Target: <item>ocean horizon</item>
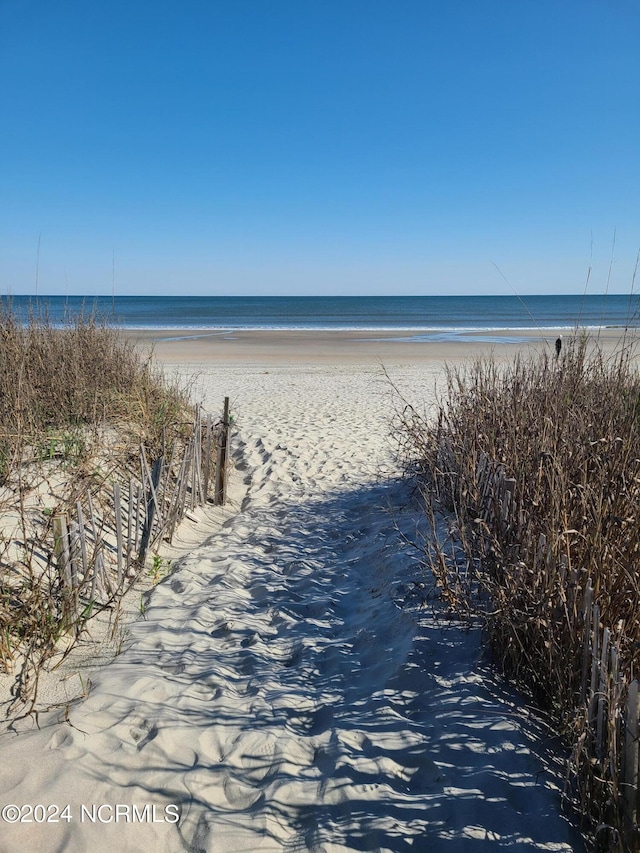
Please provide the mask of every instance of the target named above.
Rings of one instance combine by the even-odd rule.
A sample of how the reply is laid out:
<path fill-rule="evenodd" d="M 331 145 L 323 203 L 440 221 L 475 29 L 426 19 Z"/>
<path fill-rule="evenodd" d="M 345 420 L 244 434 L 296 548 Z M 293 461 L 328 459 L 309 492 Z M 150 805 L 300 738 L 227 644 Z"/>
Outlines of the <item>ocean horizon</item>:
<path fill-rule="evenodd" d="M 506 329 L 537 330 L 636 326 L 639 306 L 637 296 L 626 294 L 555 295 L 446 296 L 129 296 L 65 296 L 1 295 L 0 304 L 7 305 L 25 322 L 31 313 L 37 317 L 46 317 L 54 324 L 62 324 L 76 316 L 94 314 L 100 319 L 126 329 L 214 330 L 218 329 L 403 331 L 491 332 Z"/>

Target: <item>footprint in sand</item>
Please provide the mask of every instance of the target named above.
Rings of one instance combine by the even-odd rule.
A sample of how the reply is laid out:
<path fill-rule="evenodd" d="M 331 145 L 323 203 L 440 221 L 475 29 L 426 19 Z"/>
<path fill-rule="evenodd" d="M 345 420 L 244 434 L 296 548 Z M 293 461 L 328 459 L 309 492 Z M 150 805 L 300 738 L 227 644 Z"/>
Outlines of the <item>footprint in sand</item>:
<path fill-rule="evenodd" d="M 129 733 L 132 741 L 138 751 L 142 750 L 145 746 L 156 738 L 158 734 L 158 727 L 144 718 L 141 723 L 130 728 Z"/>
<path fill-rule="evenodd" d="M 199 702 L 210 702 L 215 700 L 221 696 L 223 692 L 221 686 L 212 680 L 206 679 L 205 681 L 189 685 L 183 693 L 181 698 L 187 697 Z"/>
<path fill-rule="evenodd" d="M 243 811 L 251 809 L 260 805 L 265 800 L 265 796 L 264 792 L 254 787 L 227 776 L 223 783 L 223 788 L 224 794 L 229 805 L 233 807 L 234 811 Z"/>
<path fill-rule="evenodd" d="M 303 659 L 304 653 L 304 645 L 300 643 L 293 647 L 288 657 L 283 661 L 283 666 L 287 668 L 293 668 L 299 666 Z"/>
<path fill-rule="evenodd" d="M 214 638 L 228 638 L 233 630 L 233 623 L 226 621 L 222 623 L 222 624 L 210 631 L 210 636 Z"/>
<path fill-rule="evenodd" d="M 330 777 L 333 775 L 336 768 L 338 751 L 337 748 L 337 739 L 334 733 L 331 740 L 328 748 L 316 748 L 314 755 L 313 762 L 323 776 Z"/>
<path fill-rule="evenodd" d="M 309 735 L 313 736 L 321 734 L 332 726 L 334 719 L 333 707 L 322 705 L 313 713 L 309 731 Z"/>

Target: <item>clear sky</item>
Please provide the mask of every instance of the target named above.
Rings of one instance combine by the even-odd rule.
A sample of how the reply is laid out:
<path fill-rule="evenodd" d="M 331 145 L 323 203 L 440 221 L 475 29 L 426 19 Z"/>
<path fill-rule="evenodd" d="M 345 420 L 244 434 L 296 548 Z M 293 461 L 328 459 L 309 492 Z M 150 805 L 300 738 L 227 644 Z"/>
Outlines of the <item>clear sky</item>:
<path fill-rule="evenodd" d="M 447 294 L 511 292 L 494 263 L 518 293 L 582 292 L 591 263 L 590 293 L 605 290 L 612 257 L 610 291 L 628 292 L 640 243 L 640 3 L 631 0 L 164 0 L 0 0 L 0 293 L 35 293 L 47 294 L 112 293 L 165 294 Z"/>

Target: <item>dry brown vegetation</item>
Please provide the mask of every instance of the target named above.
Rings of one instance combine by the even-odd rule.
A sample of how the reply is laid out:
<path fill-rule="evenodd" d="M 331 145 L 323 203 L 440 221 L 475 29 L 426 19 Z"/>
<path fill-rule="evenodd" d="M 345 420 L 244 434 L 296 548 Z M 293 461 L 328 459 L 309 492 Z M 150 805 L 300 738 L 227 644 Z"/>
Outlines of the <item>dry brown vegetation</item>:
<path fill-rule="evenodd" d="M 57 329 L 45 318 L 32 316 L 24 325 L 7 302 L 0 301 L 0 668 L 9 671 L 20 661 L 22 677 L 16 680 L 16 693 L 25 693 L 25 674 L 36 671 L 55 652 L 63 635 L 79 636 L 83 622 L 97 610 L 93 601 L 70 622 L 62 580 L 56 568 L 53 550 L 52 519 L 88 496 L 95 501 L 96 517 L 107 518 L 101 511 L 117 477 L 126 481 L 139 464 L 141 442 L 154 459 L 190 426 L 193 418 L 186 391 L 168 383 L 159 370 L 117 331 L 93 316 L 74 318 Z M 103 601 L 101 606 L 112 606 L 115 599 Z"/>
<path fill-rule="evenodd" d="M 622 839 L 621 757 L 614 746 L 625 741 L 623 709 L 627 689 L 640 667 L 640 381 L 627 335 L 613 356 L 605 356 L 597 342 L 577 333 L 558 359 L 548 353 L 500 366 L 494 358 L 478 361 L 467 369 L 449 370 L 447 391 L 435 420 L 427 420 L 409 405 L 402 416 L 403 453 L 408 467 L 417 475 L 435 533 L 442 513 L 454 522 L 450 541 L 425 548 L 425 557 L 448 603 L 460 612 L 481 613 L 493 656 L 503 672 L 550 710 L 573 750 L 570 795 L 598 830 L 596 834 L 603 847 L 622 849 L 637 842 Z M 608 627 L 611 649 L 615 649 L 615 685 L 601 677 L 600 706 L 605 705 L 604 725 L 611 728 L 604 747 L 595 748 L 597 693 L 589 706 L 585 683 L 585 647 L 591 642 L 583 604 L 589 583 L 600 612 L 595 636 Z M 503 490 L 487 490 L 487 469 L 491 468 Z M 487 503 L 495 502 L 496 512 L 487 512 Z"/>

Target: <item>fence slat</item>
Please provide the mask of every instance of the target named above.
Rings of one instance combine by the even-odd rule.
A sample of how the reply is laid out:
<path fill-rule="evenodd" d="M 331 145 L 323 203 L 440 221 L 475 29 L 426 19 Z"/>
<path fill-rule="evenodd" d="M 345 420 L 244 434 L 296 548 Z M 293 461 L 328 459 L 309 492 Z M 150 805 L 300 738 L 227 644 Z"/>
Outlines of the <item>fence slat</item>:
<path fill-rule="evenodd" d="M 626 711 L 625 761 L 624 778 L 625 782 L 624 795 L 625 808 L 624 812 L 625 832 L 627 844 L 631 850 L 637 850 L 638 778 L 638 724 L 640 713 L 640 699 L 639 682 L 635 679 L 629 687 Z"/>
<path fill-rule="evenodd" d="M 139 544 L 142 526 L 140 520 L 140 511 L 143 504 L 143 489 L 141 484 L 138 484 L 136 496 L 135 523 L 134 550 L 135 555 L 139 553 Z"/>
<path fill-rule="evenodd" d="M 139 562 L 143 567 L 145 560 L 154 520 L 154 513 L 158 506 L 156 495 L 156 487 L 159 482 L 162 470 L 162 457 L 159 457 L 154 463 L 149 483 L 150 487 L 150 491 L 147 503 L 147 509 L 145 523 L 141 538 L 139 557 Z"/>
<path fill-rule="evenodd" d="M 130 569 L 132 549 L 132 543 L 134 518 L 133 514 L 134 506 L 134 484 L 133 479 L 130 478 L 129 482 L 128 505 L 127 519 L 126 554 L 125 570 L 127 575 L 129 575 Z"/>
<path fill-rule="evenodd" d="M 150 471 L 145 452 L 144 445 L 141 445 L 140 447 L 143 476 L 142 480 L 143 484 L 148 483 L 151 497 L 155 506 L 155 512 L 157 513 L 158 519 L 162 519 L 162 513 L 159 502 L 157 492 L 157 488 L 160 480 L 161 472 L 161 468 L 156 481 Z M 163 458 L 161 455 L 154 465 Z"/>
<path fill-rule="evenodd" d="M 123 581 L 123 547 L 122 524 L 122 519 L 120 493 L 120 486 L 116 481 L 113 488 L 114 511 L 116 535 L 116 550 L 117 572 L 117 582 L 119 588 Z"/>
<path fill-rule="evenodd" d="M 600 635 L 599 629 L 600 609 L 597 603 L 593 605 L 592 628 L 592 655 L 591 678 L 589 699 L 592 700 L 596 692 L 598 681 L 598 675 L 599 657 L 600 653 L 599 649 Z"/>
<path fill-rule="evenodd" d="M 204 479 L 204 498 L 203 502 L 205 505 L 208 499 L 211 471 L 211 457 L 213 434 L 213 425 L 211 413 L 208 413 L 207 418 L 205 441 Z"/>
<path fill-rule="evenodd" d="M 80 555 L 79 528 L 77 521 L 70 521 L 68 526 L 69 544 L 69 561 L 71 585 L 71 590 L 75 595 L 78 585 L 78 567 Z"/>
<path fill-rule="evenodd" d="M 585 592 L 583 606 L 584 630 L 583 665 L 582 674 L 581 697 L 581 705 L 587 701 L 587 680 L 591 655 L 591 623 L 592 611 L 593 589 L 591 578 L 588 578 Z"/>
<path fill-rule="evenodd" d="M 88 576 L 89 570 L 89 565 L 87 548 L 84 516 L 81 503 L 78 501 L 76 504 L 76 511 L 79 529 L 80 539 L 80 549 L 82 568 L 82 580 L 85 581 Z"/>
<path fill-rule="evenodd" d="M 603 632 L 602 647 L 599 668 L 599 678 L 597 708 L 596 743 L 596 753 L 601 760 L 604 753 L 604 712 L 607 699 L 608 675 L 608 659 L 610 632 L 609 628 L 605 628 Z"/>
<path fill-rule="evenodd" d="M 54 540 L 54 552 L 58 569 L 66 591 L 70 591 L 72 584 L 71 580 L 69 547 L 68 524 L 66 514 L 59 514 L 53 517 L 52 521 Z"/>

